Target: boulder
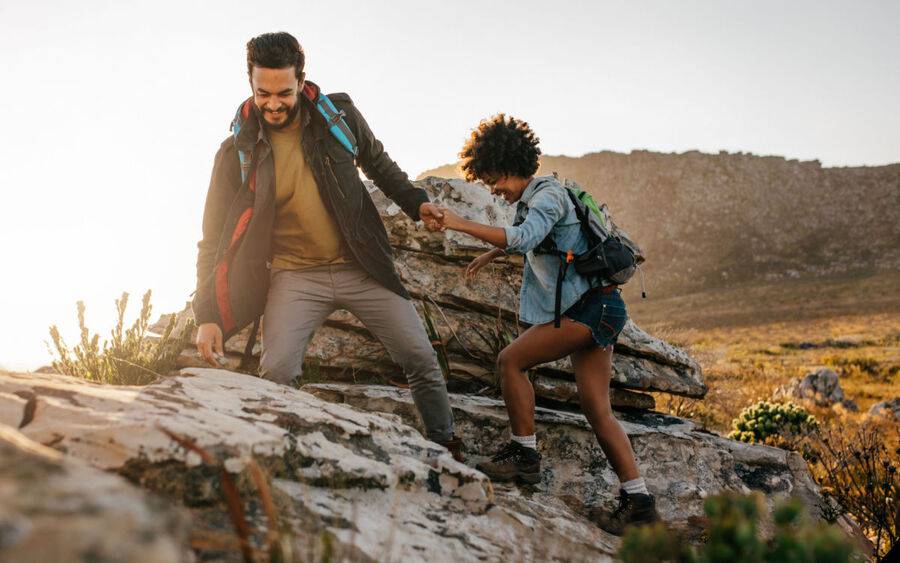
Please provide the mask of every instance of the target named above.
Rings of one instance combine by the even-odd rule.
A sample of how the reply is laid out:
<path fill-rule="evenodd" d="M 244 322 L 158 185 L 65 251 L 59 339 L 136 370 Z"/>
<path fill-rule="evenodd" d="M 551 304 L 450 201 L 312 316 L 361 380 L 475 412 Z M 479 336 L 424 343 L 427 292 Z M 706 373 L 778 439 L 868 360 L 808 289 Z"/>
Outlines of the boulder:
<path fill-rule="evenodd" d="M 498 351 L 527 326 L 519 321 L 516 313 L 523 261 L 521 256 L 507 256 L 495 261 L 470 285 L 461 276 L 464 266 L 474 257 L 488 249 L 488 245 L 469 236 L 455 232 L 433 233 L 413 221 L 370 183 L 370 193 L 383 219 L 394 250 L 396 268 L 421 314 L 434 328 L 433 339 L 448 358 L 448 385 L 458 392 L 477 393 L 495 386 L 494 367 Z M 653 408 L 653 397 L 642 392 L 655 391 L 700 398 L 707 392 L 699 364 L 684 351 L 646 333 L 629 320 L 619 339 L 614 357 L 611 401 L 615 406 Z M 323 378 L 375 382 L 403 379 L 401 374 L 382 346 L 356 318 L 344 311 L 334 312 L 308 345 L 307 360 Z M 483 187 L 458 180 L 427 178 L 415 184 L 426 190 L 433 201 L 452 208 L 466 218 L 496 225 L 511 224 L 513 208 L 490 195 Z M 533 374 L 542 384 L 536 387 L 537 396 L 551 403 L 563 401 L 577 407 L 572 367 L 568 358 L 536 367 Z M 227 341 L 228 369 L 237 369 L 249 336 L 249 328 Z M 179 360 L 179 367 L 203 366 L 195 352 L 187 349 Z M 191 314 L 188 308 L 179 315 L 179 324 L 187 321 Z M 155 325 L 158 331 L 165 325 L 167 317 Z M 257 356 L 261 349 L 258 341 L 253 351 Z"/>
<path fill-rule="evenodd" d="M 889 400 L 880 402 L 873 405 L 868 412 L 868 415 L 874 417 L 880 417 L 896 421 L 900 421 L 900 397 L 895 397 Z"/>
<path fill-rule="evenodd" d="M 829 368 L 820 368 L 807 374 L 801 379 L 793 382 L 776 390 L 775 396 L 793 398 L 811 402 L 817 406 L 824 407 L 839 405 L 854 412 L 859 409 L 853 401 L 845 398 L 844 393 L 840 385 L 838 374 Z"/>
<path fill-rule="evenodd" d="M 193 560 L 187 540 L 188 519 L 186 513 L 145 493 L 122 478 L 91 467 L 83 462 L 36 443 L 9 426 L 0 425 L 0 560 L 8 563 L 46 561 L 61 562 L 127 562 L 168 563 Z"/>

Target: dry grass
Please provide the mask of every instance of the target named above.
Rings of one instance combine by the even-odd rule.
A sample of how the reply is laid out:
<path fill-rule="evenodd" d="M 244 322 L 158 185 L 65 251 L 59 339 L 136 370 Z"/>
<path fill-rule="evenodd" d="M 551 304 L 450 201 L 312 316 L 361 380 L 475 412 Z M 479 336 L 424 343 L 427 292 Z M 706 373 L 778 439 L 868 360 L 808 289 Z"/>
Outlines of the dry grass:
<path fill-rule="evenodd" d="M 738 413 L 749 404 L 770 398 L 776 388 L 802 376 L 815 367 L 829 366 L 841 375 L 841 384 L 846 396 L 858 405 L 859 413 L 842 413 L 839 409 L 811 409 L 818 419 L 830 420 L 838 415 L 861 419 L 874 403 L 897 396 L 900 365 L 900 275 L 885 274 L 869 278 L 820 282 L 783 282 L 768 286 L 742 286 L 662 299 L 629 299 L 631 312 L 637 323 L 652 333 L 687 348 L 703 367 L 710 393 L 701 402 L 659 395 L 656 400 L 662 409 L 703 422 L 710 429 L 725 433 Z"/>

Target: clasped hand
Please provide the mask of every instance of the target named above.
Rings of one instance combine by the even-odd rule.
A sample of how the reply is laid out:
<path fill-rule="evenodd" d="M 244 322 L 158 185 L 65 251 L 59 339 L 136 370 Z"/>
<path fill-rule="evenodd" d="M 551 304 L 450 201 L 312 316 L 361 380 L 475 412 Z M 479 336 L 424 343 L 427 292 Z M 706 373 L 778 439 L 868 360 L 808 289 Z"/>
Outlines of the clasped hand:
<path fill-rule="evenodd" d="M 427 229 L 431 231 L 444 231 L 449 228 L 453 230 L 453 226 L 459 220 L 459 216 L 449 209 L 433 203 L 423 203 L 420 207 L 420 218 L 424 223 Z"/>

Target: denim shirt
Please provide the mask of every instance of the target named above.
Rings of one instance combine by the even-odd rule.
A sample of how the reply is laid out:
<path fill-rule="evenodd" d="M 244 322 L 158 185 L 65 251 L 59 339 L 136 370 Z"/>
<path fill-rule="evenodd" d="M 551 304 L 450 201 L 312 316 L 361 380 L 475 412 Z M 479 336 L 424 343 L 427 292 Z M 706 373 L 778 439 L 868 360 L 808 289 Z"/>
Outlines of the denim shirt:
<path fill-rule="evenodd" d="M 550 232 L 558 249 L 564 252 L 571 249 L 575 255 L 586 252 L 587 246 L 574 206 L 565 190 L 553 176 L 540 176 L 533 179 L 526 187 L 517 205 L 514 226 L 505 226 L 508 253 L 525 254 L 525 263 L 520 294 L 520 320 L 530 324 L 541 324 L 554 320 L 555 294 L 560 258 L 552 254 L 535 254 L 534 250 Z M 579 275 L 571 264 L 564 277 L 561 292 L 561 313 L 576 303 L 585 292 L 593 286 L 590 279 Z"/>

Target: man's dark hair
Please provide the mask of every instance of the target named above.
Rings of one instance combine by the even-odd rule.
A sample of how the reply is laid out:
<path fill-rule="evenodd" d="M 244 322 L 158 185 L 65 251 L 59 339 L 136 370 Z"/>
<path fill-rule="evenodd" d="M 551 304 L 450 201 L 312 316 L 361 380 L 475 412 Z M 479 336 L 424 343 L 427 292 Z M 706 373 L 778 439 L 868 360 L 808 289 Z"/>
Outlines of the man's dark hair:
<path fill-rule="evenodd" d="M 531 177 L 538 169 L 538 158 L 541 152 L 538 147 L 539 139 L 527 123 L 501 113 L 490 118 L 482 120 L 466 142 L 459 155 L 461 159 L 461 168 L 467 181 L 481 180 L 491 183 L 503 176 Z"/>
<path fill-rule="evenodd" d="M 297 39 L 287 32 L 275 32 L 262 34 L 249 40 L 246 46 L 247 50 L 247 61 L 248 75 L 251 75 L 254 66 L 273 69 L 279 69 L 293 66 L 298 80 L 301 78 L 305 63 L 305 54 Z"/>

